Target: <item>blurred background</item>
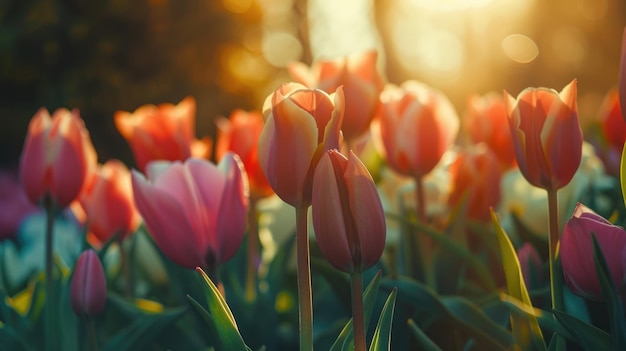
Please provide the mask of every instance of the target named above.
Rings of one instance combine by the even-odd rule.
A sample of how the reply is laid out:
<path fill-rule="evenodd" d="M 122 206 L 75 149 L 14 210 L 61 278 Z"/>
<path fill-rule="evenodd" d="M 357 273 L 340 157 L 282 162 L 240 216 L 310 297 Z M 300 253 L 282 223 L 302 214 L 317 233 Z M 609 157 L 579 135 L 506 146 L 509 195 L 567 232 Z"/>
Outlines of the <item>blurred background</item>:
<path fill-rule="evenodd" d="M 118 110 L 133 111 L 144 103 L 177 103 L 189 94 L 197 99 L 197 136 L 215 135 L 214 117 L 229 115 L 234 108 L 260 109 L 265 97 L 282 83 L 290 80 L 285 67 L 292 61 L 310 62 L 323 58 L 332 58 L 376 47 L 380 54 L 379 67 L 387 81 L 398 84 L 408 79 L 421 80 L 444 91 L 462 116 L 468 95 L 506 90 L 515 96 L 527 86 L 545 86 L 560 90 L 574 78 L 578 79 L 580 116 L 584 123 L 593 119 L 607 91 L 616 86 L 622 35 L 626 21 L 626 2 L 613 0 L 229 0 L 1 0 L 0 5 L 0 167 L 12 167 L 17 164 L 29 119 L 42 105 L 52 111 L 59 107 L 78 108 L 90 132 L 101 162 L 117 157 L 132 166 L 130 150 L 113 125 L 113 113 Z"/>

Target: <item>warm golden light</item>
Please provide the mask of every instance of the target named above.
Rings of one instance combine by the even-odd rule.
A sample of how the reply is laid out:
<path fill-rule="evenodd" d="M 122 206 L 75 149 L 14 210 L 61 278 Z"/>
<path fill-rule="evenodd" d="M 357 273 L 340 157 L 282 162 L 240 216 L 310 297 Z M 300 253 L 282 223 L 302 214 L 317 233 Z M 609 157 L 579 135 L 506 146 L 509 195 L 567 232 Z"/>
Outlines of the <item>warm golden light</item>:
<path fill-rule="evenodd" d="M 514 62 L 524 64 L 532 62 L 539 54 L 539 50 L 537 45 L 530 37 L 520 34 L 511 34 L 502 41 L 501 46 L 506 56 Z"/>

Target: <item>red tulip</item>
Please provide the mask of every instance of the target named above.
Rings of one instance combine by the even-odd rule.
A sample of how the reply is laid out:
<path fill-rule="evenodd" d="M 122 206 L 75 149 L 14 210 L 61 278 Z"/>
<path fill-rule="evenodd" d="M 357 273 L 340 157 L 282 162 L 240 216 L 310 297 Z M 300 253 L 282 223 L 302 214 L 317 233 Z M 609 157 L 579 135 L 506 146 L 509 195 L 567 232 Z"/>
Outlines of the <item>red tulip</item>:
<path fill-rule="evenodd" d="M 468 108 L 464 123 L 465 127 L 469 134 L 471 140 L 474 144 L 485 143 L 494 153 L 498 159 L 503 170 L 511 167 L 515 165 L 515 151 L 511 137 L 504 102 L 501 95 L 491 93 L 482 97 L 475 95 L 471 97 L 468 102 Z"/>
<path fill-rule="evenodd" d="M 511 134 L 515 148 L 518 165 L 523 175 L 532 185 L 545 189 L 557 190 L 568 184 L 579 167 L 581 160 L 583 136 L 578 117 L 576 98 L 577 92 L 575 79 L 560 92 L 546 88 L 528 88 L 521 92 L 516 100 L 505 91 L 505 101 Z"/>
<path fill-rule="evenodd" d="M 622 53 L 619 68 L 619 100 L 620 106 L 626 106 L 626 32 L 626 28 L 624 28 L 624 32 L 622 35 Z M 622 116 L 626 123 L 626 107 L 622 111 Z"/>
<path fill-rule="evenodd" d="M 248 178 L 250 189 L 250 197 L 256 199 L 266 197 L 274 193 L 272 188 L 265 177 L 259 163 L 258 154 L 258 142 L 264 123 L 262 114 L 259 112 L 248 112 L 241 110 L 234 110 L 229 119 L 221 118 L 217 120 L 218 134 L 216 146 L 216 156 L 219 161 L 227 152 L 231 151 L 239 155 L 245 167 Z"/>
<path fill-rule="evenodd" d="M 517 252 L 518 258 L 520 263 L 522 274 L 526 286 L 530 288 L 533 287 L 534 282 L 539 282 L 542 278 L 542 268 L 543 264 L 539 255 L 535 247 L 531 243 L 526 242 L 521 246 Z"/>
<path fill-rule="evenodd" d="M 320 90 L 311 90 L 298 83 L 289 83 L 283 85 L 266 99 L 264 109 L 266 121 L 259 140 L 258 151 L 259 162 L 267 179 L 278 196 L 293 207 L 302 207 L 310 205 L 313 172 L 322 153 L 328 150 L 339 147 L 341 136 L 340 129 L 343 117 L 344 105 L 343 91 L 339 87 L 335 93 L 329 95 Z"/>
<path fill-rule="evenodd" d="M 467 217 L 476 220 L 489 220 L 490 216 L 490 208 L 495 207 L 500 199 L 500 186 L 502 173 L 499 162 L 492 151 L 486 147 L 475 147 L 459 153 L 456 159 L 450 166 L 449 170 L 451 178 L 452 187 L 449 197 L 449 204 L 455 205 L 465 198 L 467 205 Z"/>
<path fill-rule="evenodd" d="M 191 158 L 184 162 L 150 162 L 147 170 L 150 183 L 138 172 L 132 171 L 132 180 L 135 204 L 155 242 L 165 255 L 178 264 L 186 268 L 207 267 L 213 269 L 216 264 L 225 262 L 233 256 L 241 244 L 245 231 L 249 192 L 245 171 L 238 156 L 228 152 L 217 166 L 206 160 Z"/>
<path fill-rule="evenodd" d="M 626 231 L 621 227 L 614 225 L 582 204 L 578 204 L 572 216 L 565 225 L 560 246 L 560 256 L 565 280 L 571 291 L 580 296 L 594 300 L 601 300 L 602 296 L 600 284 L 596 273 L 593 250 L 592 233 L 595 235 L 608 266 L 612 280 L 617 289 L 621 289 L 626 282 Z"/>
<path fill-rule="evenodd" d="M 619 100 L 619 94 L 617 90 L 611 90 L 607 95 L 602 104 L 599 118 L 602 124 L 602 130 L 609 147 L 622 151 L 626 137 L 626 123 L 622 117 L 622 112 Z"/>
<path fill-rule="evenodd" d="M 141 219 L 134 205 L 130 174 L 129 170 L 123 163 L 117 160 L 109 160 L 92 174 L 80 199 L 81 204 L 85 212 L 89 229 L 100 242 L 105 242 L 117 233 L 120 241 L 136 230 L 140 223 Z"/>
<path fill-rule="evenodd" d="M 147 163 L 153 160 L 183 161 L 192 156 L 202 158 L 208 157 L 211 145 L 208 139 L 199 140 L 195 139 L 195 125 L 196 103 L 194 97 L 186 97 L 176 105 L 165 103 L 158 105 L 144 105 L 138 108 L 132 113 L 121 111 L 116 112 L 114 118 L 117 129 L 129 143 L 139 170 L 145 170 Z"/>
<path fill-rule="evenodd" d="M 378 55 L 376 51 L 371 50 L 366 52 L 343 57 L 335 60 L 328 60 L 315 63 L 310 68 L 301 63 L 293 63 L 288 67 L 290 75 L 298 82 L 312 89 L 317 88 L 329 93 L 336 91 L 342 85 L 345 96 L 345 110 L 342 128 L 344 137 L 348 140 L 352 140 L 367 131 L 377 109 L 379 102 L 378 97 L 384 86 L 376 65 Z"/>
<path fill-rule="evenodd" d="M 51 118 L 46 108 L 41 108 L 33 117 L 30 122 L 20 162 L 20 175 L 23 186 L 30 201 L 37 204 L 48 194 L 52 199 L 57 207 L 64 208 L 77 198 L 83 188 L 86 179 L 96 162 L 96 153 L 77 109 L 70 111 L 64 108 L 56 110 Z"/>
<path fill-rule="evenodd" d="M 416 81 L 406 81 L 401 87 L 387 86 L 380 97 L 382 104 L 380 119 L 380 135 L 386 158 L 390 166 L 399 173 L 414 177 L 421 177 L 430 172 L 440 160 L 444 153 L 453 142 L 457 134 L 459 126 L 459 120 L 452 104 L 441 92 Z"/>
<path fill-rule="evenodd" d="M 76 263 L 71 282 L 70 299 L 71 305 L 75 313 L 80 317 L 94 317 L 99 315 L 104 311 L 106 300 L 106 281 L 102 265 L 98 256 L 94 250 L 88 249 L 81 254 Z"/>
<path fill-rule="evenodd" d="M 350 274 L 361 272 L 375 264 L 382 254 L 385 245 L 386 231 L 384 212 L 376 187 L 367 169 L 354 153 L 347 158 L 334 149 L 323 155 L 316 169 L 313 181 L 312 216 L 316 239 L 323 255 L 335 268 Z"/>

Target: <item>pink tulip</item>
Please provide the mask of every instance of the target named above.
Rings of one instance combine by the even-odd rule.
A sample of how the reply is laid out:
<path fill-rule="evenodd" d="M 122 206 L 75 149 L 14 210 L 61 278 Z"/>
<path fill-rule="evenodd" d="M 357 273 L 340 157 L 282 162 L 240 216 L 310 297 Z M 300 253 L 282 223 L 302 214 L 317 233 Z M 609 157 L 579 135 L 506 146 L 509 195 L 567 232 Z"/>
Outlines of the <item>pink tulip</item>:
<path fill-rule="evenodd" d="M 28 216 L 39 211 L 39 208 L 31 203 L 20 184 L 17 174 L 11 171 L 0 170 L 0 241 L 5 239 L 14 238 L 23 220 Z"/>
<path fill-rule="evenodd" d="M 138 168 L 143 171 L 148 162 L 155 160 L 183 161 L 190 157 L 207 158 L 210 152 L 211 143 L 208 137 L 198 141 L 195 137 L 195 127 L 196 103 L 194 97 L 186 97 L 176 105 L 165 103 L 157 105 L 144 105 L 138 108 L 134 112 L 116 111 L 114 118 L 115 124 L 118 130 L 130 145 Z"/>
<path fill-rule="evenodd" d="M 348 273 L 359 273 L 375 264 L 382 254 L 385 245 L 386 233 L 385 217 L 377 189 L 367 169 L 354 153 L 347 158 L 335 150 L 330 150 L 322 156 L 316 169 L 313 181 L 312 216 L 316 239 L 323 255 L 335 268 Z"/>
<path fill-rule="evenodd" d="M 106 282 L 103 268 L 99 258 L 94 250 L 88 249 L 81 254 L 76 263 L 71 282 L 70 299 L 71 305 L 75 313 L 80 317 L 84 318 L 94 317 L 100 315 L 104 311 L 106 300 Z"/>
<path fill-rule="evenodd" d="M 538 252 L 534 246 L 526 241 L 518 250 L 517 253 L 521 268 L 523 278 L 525 283 L 528 288 L 533 288 L 533 282 L 537 282 L 541 281 L 542 277 L 542 268 L 543 264 Z M 535 280 L 532 279 L 534 276 Z"/>
<path fill-rule="evenodd" d="M 96 153 L 77 109 L 70 111 L 64 108 L 56 110 L 51 118 L 46 108 L 40 108 L 30 121 L 26 138 L 20 161 L 20 172 L 21 180 L 27 196 L 32 203 L 37 204 L 48 194 L 58 208 L 64 208 L 77 198 L 83 188 L 89 172 L 95 167 L 96 159 Z"/>
<path fill-rule="evenodd" d="M 400 87 L 388 85 L 380 96 L 382 104 L 380 119 L 380 134 L 385 156 L 392 169 L 401 174 L 414 177 L 422 177 L 431 171 L 440 160 L 444 153 L 452 144 L 457 134 L 459 127 L 459 120 L 452 104 L 442 93 L 424 84 L 414 81 L 407 81 Z"/>
<path fill-rule="evenodd" d="M 622 41 L 621 56 L 619 74 L 619 98 L 620 104 L 623 108 L 621 113 L 626 123 L 626 27 L 623 32 Z"/>
<path fill-rule="evenodd" d="M 582 204 L 578 204 L 572 216 L 565 225 L 560 246 L 560 254 L 565 280 L 571 291 L 580 296 L 594 300 L 602 300 L 602 294 L 594 263 L 592 233 L 595 235 L 608 266 L 612 280 L 618 290 L 622 288 L 626 282 L 626 231 L 621 227 L 614 225 Z"/>
<path fill-rule="evenodd" d="M 549 190 L 557 190 L 568 184 L 579 167 L 581 160 L 583 136 L 578 117 L 576 98 L 578 91 L 575 79 L 560 92 L 546 88 L 528 88 L 521 92 L 516 100 L 505 91 L 504 96 L 511 134 L 515 148 L 518 165 L 523 175 L 532 185 Z"/>
<path fill-rule="evenodd" d="M 163 161 L 149 163 L 147 169 L 149 181 L 136 171 L 132 171 L 132 180 L 135 203 L 148 229 L 157 245 L 167 257 L 179 265 L 187 268 L 204 267 L 213 270 L 217 264 L 227 261 L 234 255 L 241 243 L 245 231 L 249 192 L 245 170 L 237 155 L 230 153 L 225 155 L 217 166 L 206 160 L 191 158 L 183 163 L 177 161 L 172 163 Z"/>
<path fill-rule="evenodd" d="M 383 89 L 384 84 L 376 66 L 377 53 L 374 49 L 365 52 L 342 57 L 338 59 L 315 62 L 310 68 L 301 63 L 293 63 L 288 67 L 290 75 L 298 82 L 312 89 L 317 88 L 329 93 L 335 92 L 338 87 L 343 86 L 345 97 L 345 110 L 342 128 L 344 136 L 347 140 L 353 140 L 368 130 L 370 124 L 376 112 L 379 103 L 378 96 Z"/>
<path fill-rule="evenodd" d="M 92 174 L 83 193 L 80 198 L 80 202 L 85 212 L 89 229 L 100 242 L 105 242 L 117 233 L 120 241 L 136 230 L 140 223 L 141 219 L 134 205 L 130 173 L 127 167 L 121 162 L 117 160 L 109 160 Z"/>
<path fill-rule="evenodd" d="M 338 88 L 336 93 L 329 95 L 320 90 L 311 90 L 298 83 L 289 83 L 283 85 L 266 99 L 264 106 L 266 121 L 259 140 L 258 151 L 259 162 L 267 179 L 278 196 L 293 207 L 304 207 L 310 204 L 313 173 L 321 155 L 327 150 L 339 147 L 341 136 L 340 130 L 344 111 L 344 98 L 342 89 Z"/>

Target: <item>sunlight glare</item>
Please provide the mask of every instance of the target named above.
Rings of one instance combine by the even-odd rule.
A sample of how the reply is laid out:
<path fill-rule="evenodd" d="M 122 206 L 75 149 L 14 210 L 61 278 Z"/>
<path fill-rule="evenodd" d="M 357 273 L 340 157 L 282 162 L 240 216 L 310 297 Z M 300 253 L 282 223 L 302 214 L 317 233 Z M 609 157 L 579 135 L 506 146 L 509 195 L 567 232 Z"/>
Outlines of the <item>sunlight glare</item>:
<path fill-rule="evenodd" d="M 537 44 L 530 37 L 520 34 L 511 34 L 501 41 L 501 46 L 506 56 L 516 63 L 525 64 L 532 62 L 539 54 L 539 50 Z"/>

